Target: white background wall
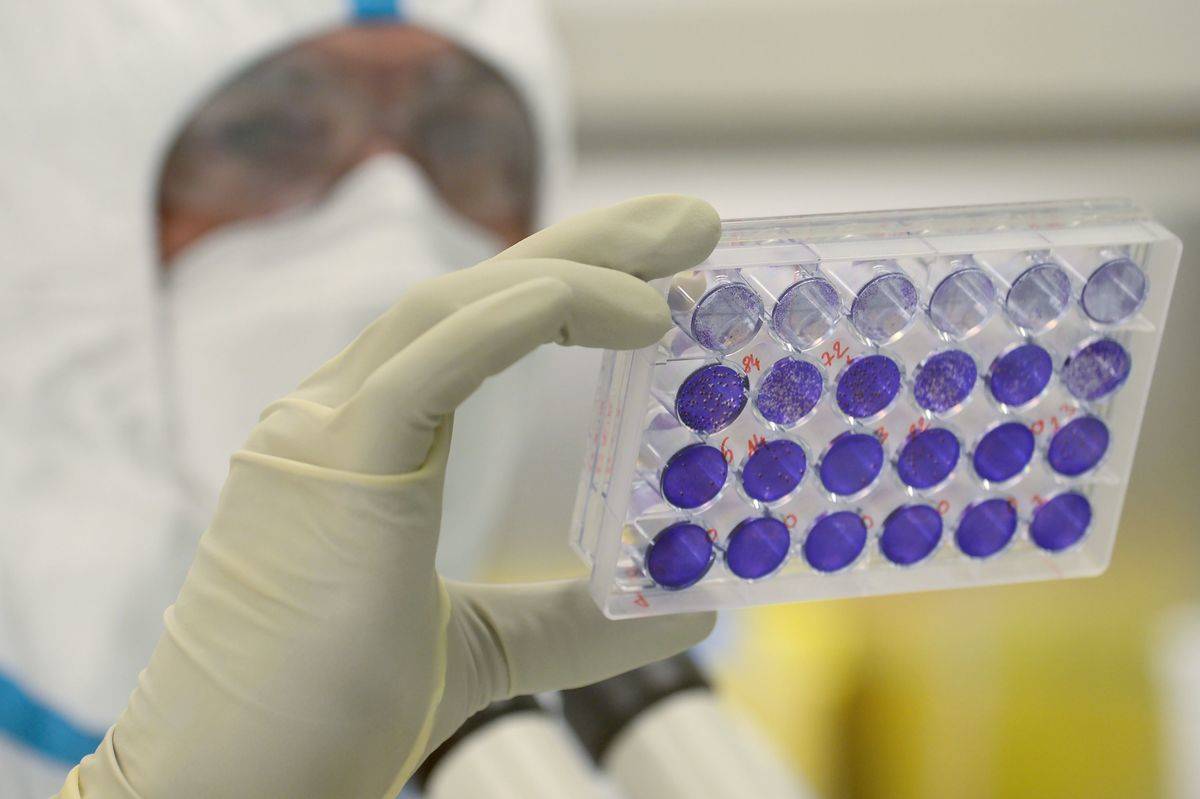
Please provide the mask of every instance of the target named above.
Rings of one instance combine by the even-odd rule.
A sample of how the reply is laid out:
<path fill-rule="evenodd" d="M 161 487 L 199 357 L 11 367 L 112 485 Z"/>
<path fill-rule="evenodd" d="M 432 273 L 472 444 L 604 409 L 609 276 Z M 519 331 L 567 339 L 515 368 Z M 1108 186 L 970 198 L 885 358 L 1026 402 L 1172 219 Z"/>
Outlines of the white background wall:
<path fill-rule="evenodd" d="M 569 50 L 585 142 L 726 137 L 828 135 L 895 140 L 898 136 L 1001 135 L 1029 132 L 1095 137 L 1116 131 L 1159 136 L 1195 133 L 1200 114 L 1200 3 L 1195 0 L 573 0 L 553 0 Z"/>

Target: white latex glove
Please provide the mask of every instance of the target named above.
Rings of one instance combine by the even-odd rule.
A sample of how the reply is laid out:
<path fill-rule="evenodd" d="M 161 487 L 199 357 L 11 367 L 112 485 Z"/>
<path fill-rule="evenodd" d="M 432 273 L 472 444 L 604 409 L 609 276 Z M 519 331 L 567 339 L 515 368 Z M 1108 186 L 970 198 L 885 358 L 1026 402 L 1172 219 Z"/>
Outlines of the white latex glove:
<path fill-rule="evenodd" d="M 471 714 L 497 698 L 587 684 L 687 648 L 705 637 L 715 622 L 712 613 L 615 622 L 603 618 L 580 581 L 498 586 L 444 582 L 434 569 L 452 411 L 484 381 L 544 342 L 607 348 L 636 348 L 655 342 L 671 325 L 664 298 L 642 281 L 691 267 L 707 256 L 718 238 L 718 217 L 708 204 L 679 196 L 641 198 L 572 219 L 533 236 L 489 261 L 417 286 L 290 395 L 268 406 L 243 449 L 234 455 L 219 506 L 176 602 L 165 614 L 165 631 L 126 708 L 99 748 L 71 772 L 61 797 L 392 798 L 429 752 Z"/>

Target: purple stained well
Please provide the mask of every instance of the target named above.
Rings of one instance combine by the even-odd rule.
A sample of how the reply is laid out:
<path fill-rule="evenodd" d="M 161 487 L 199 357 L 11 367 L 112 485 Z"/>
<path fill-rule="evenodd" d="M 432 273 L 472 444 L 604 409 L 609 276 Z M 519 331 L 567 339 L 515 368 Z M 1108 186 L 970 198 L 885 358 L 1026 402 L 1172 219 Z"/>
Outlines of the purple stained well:
<path fill-rule="evenodd" d="M 945 278 L 935 289 L 930 299 L 928 308 L 929 316 L 935 327 L 948 336 L 959 338 L 969 337 L 982 328 L 996 308 L 996 286 L 983 270 L 973 267 L 957 270 Z"/>
<path fill-rule="evenodd" d="M 1019 422 L 1009 422 L 998 425 L 985 433 L 976 446 L 973 456 L 974 467 L 978 475 L 983 479 L 993 483 L 1003 483 L 1021 474 L 1031 461 L 1035 448 L 1035 437 L 1031 430 L 1025 425 Z"/>
<path fill-rule="evenodd" d="M 898 394 L 901 382 L 901 372 L 895 361 L 884 355 L 875 354 L 855 359 L 843 372 L 838 379 L 836 398 L 839 408 L 847 415 L 857 419 L 872 417 L 887 408 Z"/>
<path fill-rule="evenodd" d="M 819 369 L 812 363 L 794 358 L 783 358 L 772 366 L 759 384 L 755 398 L 755 407 L 765 420 L 787 428 L 796 424 L 810 413 L 819 401 L 823 391 L 823 378 Z"/>
<path fill-rule="evenodd" d="M 705 528 L 690 522 L 677 522 L 660 531 L 647 549 L 645 556 L 646 570 L 652 580 L 661 587 L 674 590 L 688 587 L 699 581 L 708 571 L 715 556 L 715 549 Z"/>
<path fill-rule="evenodd" d="M 911 280 L 902 273 L 892 272 L 873 278 L 859 292 L 852 304 L 850 315 L 851 320 L 862 335 L 877 344 L 884 344 L 896 338 L 907 328 L 917 312 L 918 304 L 918 292 Z"/>
<path fill-rule="evenodd" d="M 668 459 L 661 476 L 661 489 L 663 497 L 673 506 L 684 509 L 695 509 L 707 504 L 719 494 L 724 485 L 728 471 L 728 464 L 721 450 L 705 444 L 692 444 L 679 450 Z"/>
<path fill-rule="evenodd" d="M 1008 407 L 1020 407 L 1039 397 L 1048 385 L 1053 373 L 1053 360 L 1048 352 L 1037 344 L 1027 343 L 1017 346 L 1000 355 L 992 364 L 988 377 L 988 383 L 995 400 Z"/>
<path fill-rule="evenodd" d="M 943 530 L 943 519 L 936 509 L 928 505 L 917 504 L 902 506 L 890 513 L 884 522 L 879 542 L 881 552 L 891 562 L 900 565 L 909 565 L 919 562 L 931 554 L 940 541 Z"/>
<path fill-rule="evenodd" d="M 1005 300 L 1006 309 L 1011 320 L 1020 328 L 1029 332 L 1038 332 L 1049 327 L 1063 315 L 1069 306 L 1071 290 L 1070 280 L 1065 271 L 1054 263 L 1040 263 L 1032 266 L 1016 278 L 1009 290 Z"/>
<path fill-rule="evenodd" d="M 683 381 L 676 395 L 675 404 L 676 415 L 682 423 L 692 430 L 705 434 L 717 432 L 732 423 L 739 416 L 747 401 L 747 390 L 748 382 L 744 375 L 729 367 L 721 364 L 709 364 L 694 371 Z"/>
<path fill-rule="evenodd" d="M 1134 315 L 1141 307 L 1147 295 L 1148 283 L 1146 276 L 1137 264 L 1127 258 L 1120 258 L 1105 263 L 1096 269 L 1088 279 L 1081 296 L 1082 306 L 1089 317 L 1103 324 L 1119 324 Z"/>
<path fill-rule="evenodd" d="M 1053 471 L 1068 477 L 1074 477 L 1084 473 L 1095 467 L 1105 455 L 1109 445 L 1110 436 L 1107 426 L 1096 416 L 1084 416 L 1070 422 L 1061 428 L 1052 438 L 1047 453 L 1047 459 Z"/>
<path fill-rule="evenodd" d="M 896 462 L 897 474 L 906 485 L 919 490 L 929 489 L 941 484 L 950 476 L 958 462 L 961 447 L 956 435 L 943 428 L 931 428 L 911 435 L 901 449 Z"/>
<path fill-rule="evenodd" d="M 766 442 L 756 448 L 754 452 L 747 460 L 742 469 L 742 483 L 747 496 L 762 502 L 774 502 L 790 494 L 798 487 L 807 469 L 807 458 L 803 447 L 797 443 L 786 439 L 781 439 Z"/>
<path fill-rule="evenodd" d="M 977 369 L 974 359 L 962 350 L 947 350 L 930 356 L 918 369 L 914 379 L 913 389 L 915 400 L 920 407 L 935 413 L 945 413 L 962 404 L 969 396 L 977 380 Z"/>
<path fill-rule="evenodd" d="M 986 558 L 1002 550 L 1011 540 L 1017 528 L 1018 519 L 1016 509 L 1004 498 L 992 498 L 969 506 L 961 516 L 955 535 L 956 543 L 960 550 L 969 556 L 977 558 Z"/>
<path fill-rule="evenodd" d="M 761 326 L 764 310 L 761 298 L 749 287 L 740 283 L 728 283 L 715 287 L 702 297 L 692 313 L 691 330 L 692 336 L 702 347 L 722 353 L 735 351 L 753 339 Z"/>
<path fill-rule="evenodd" d="M 732 573 L 744 579 L 759 579 L 772 573 L 780 567 L 787 558 L 792 543 L 789 531 L 783 522 L 773 517 L 757 517 L 747 519 L 738 524 L 730 534 L 726 543 L 725 552 L 726 564 Z"/>
<path fill-rule="evenodd" d="M 1067 358 L 1062 370 L 1062 380 L 1070 392 L 1076 397 L 1086 401 L 1098 400 L 1112 393 L 1122 386 L 1130 374 L 1131 359 L 1127 351 L 1118 342 L 1108 338 L 1093 341 Z"/>
<path fill-rule="evenodd" d="M 799 350 L 804 350 L 814 346 L 831 333 L 841 315 L 839 295 L 829 282 L 819 277 L 809 277 L 792 285 L 779 296 L 771 316 L 772 328 L 782 340 Z"/>
<path fill-rule="evenodd" d="M 884 460 L 884 451 L 880 442 L 871 434 L 846 432 L 835 438 L 821 459 L 819 470 L 821 482 L 828 491 L 838 496 L 853 496 L 868 488 L 876 479 L 881 472 Z"/>
<path fill-rule="evenodd" d="M 1092 518 L 1092 508 L 1087 499 L 1079 492 L 1066 492 L 1051 498 L 1035 510 L 1029 529 L 1031 540 L 1039 547 L 1045 550 L 1056 552 L 1066 549 L 1080 541 L 1090 525 Z"/>
<path fill-rule="evenodd" d="M 805 559 L 813 568 L 823 572 L 836 572 L 848 566 L 855 561 L 864 548 L 867 540 L 867 528 L 859 515 L 851 511 L 840 511 L 820 517 L 808 533 L 802 548 Z"/>

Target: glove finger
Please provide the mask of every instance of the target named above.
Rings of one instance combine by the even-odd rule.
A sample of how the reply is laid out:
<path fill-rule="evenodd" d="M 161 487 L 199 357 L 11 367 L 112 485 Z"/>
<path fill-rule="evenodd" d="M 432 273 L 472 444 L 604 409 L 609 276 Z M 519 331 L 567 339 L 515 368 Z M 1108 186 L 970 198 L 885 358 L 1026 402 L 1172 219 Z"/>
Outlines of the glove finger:
<path fill-rule="evenodd" d="M 345 401 L 377 367 L 442 318 L 474 301 L 539 274 L 561 272 L 573 260 L 575 268 L 585 264 L 624 272 L 646 280 L 666 276 L 700 263 L 710 253 L 719 238 L 720 228 L 717 212 L 701 200 L 675 195 L 657 195 L 630 200 L 611 207 L 586 213 L 539 232 L 483 264 L 415 285 L 350 345 L 301 384 L 292 397 L 333 407 Z"/>
<path fill-rule="evenodd" d="M 614 621 L 604 617 L 589 595 L 586 579 L 505 585 L 446 583 L 453 601 L 455 620 L 465 627 L 465 637 L 470 643 L 475 675 L 483 693 L 493 699 L 587 685 L 683 651 L 706 638 L 715 624 L 716 614 L 711 612 Z"/>
<path fill-rule="evenodd" d="M 626 272 L 646 280 L 665 277 L 698 264 L 711 253 L 720 235 L 719 215 L 707 202 L 691 197 L 664 194 L 641 197 L 578 215 L 534 234 L 494 257 L 492 262 L 524 258 L 563 258 Z"/>
<path fill-rule="evenodd" d="M 578 341 L 586 346 L 625 347 L 643 345 L 640 326 L 635 326 L 633 339 L 622 336 L 628 313 L 648 314 L 649 290 L 639 279 L 619 272 L 562 259 L 539 258 L 507 261 L 496 263 L 489 262 L 414 286 L 392 307 L 365 329 L 349 346 L 302 383 L 290 396 L 295 399 L 335 408 L 348 400 L 379 367 L 445 318 L 479 300 L 538 277 L 552 277 L 570 285 L 582 304 L 594 305 L 597 312 L 589 317 L 585 331 L 597 330 L 592 343 Z M 665 303 L 655 302 L 655 320 L 667 320 Z"/>
<path fill-rule="evenodd" d="M 334 412 L 317 456 L 337 461 L 320 465 L 378 474 L 408 473 L 424 463 L 436 427 L 489 376 L 505 369 L 541 344 L 551 342 L 620 348 L 641 347 L 658 340 L 670 323 L 664 300 L 652 287 L 623 273 L 594 269 L 574 274 L 571 283 L 552 277 L 538 277 L 482 299 L 445 318 L 374 372 L 354 396 Z"/>

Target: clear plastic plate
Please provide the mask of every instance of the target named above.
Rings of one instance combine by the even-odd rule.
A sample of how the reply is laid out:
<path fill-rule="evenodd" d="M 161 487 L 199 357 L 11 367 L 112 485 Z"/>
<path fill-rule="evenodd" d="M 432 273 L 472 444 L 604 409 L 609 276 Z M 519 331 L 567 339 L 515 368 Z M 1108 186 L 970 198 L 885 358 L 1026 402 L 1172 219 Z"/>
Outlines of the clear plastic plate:
<path fill-rule="evenodd" d="M 1181 248 L 1177 238 L 1127 200 L 1090 200 L 725 221 L 719 246 L 703 265 L 658 282 L 677 324 L 659 343 L 637 352 L 606 352 L 597 393 L 596 414 L 576 505 L 571 543 L 590 564 L 592 593 L 605 614 L 615 618 L 771 603 L 1094 575 L 1108 564 Z"/>

